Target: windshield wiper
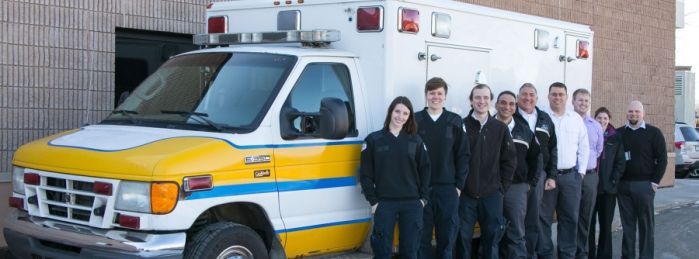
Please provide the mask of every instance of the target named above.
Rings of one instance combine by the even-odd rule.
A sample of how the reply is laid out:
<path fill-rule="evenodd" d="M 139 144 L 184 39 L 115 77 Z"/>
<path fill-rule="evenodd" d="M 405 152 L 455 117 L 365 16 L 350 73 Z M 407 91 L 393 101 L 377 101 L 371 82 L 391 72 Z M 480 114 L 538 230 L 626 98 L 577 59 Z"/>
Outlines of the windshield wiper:
<path fill-rule="evenodd" d="M 208 119 L 208 114 L 204 113 L 197 112 L 181 111 L 161 110 L 161 113 L 166 114 L 176 114 L 193 118 L 201 123 L 203 124 L 201 125 L 206 125 L 213 129 L 214 129 L 219 132 L 223 132 L 223 128 L 216 123 Z"/>
<path fill-rule="evenodd" d="M 139 113 L 138 112 L 131 110 L 126 110 L 120 109 L 122 110 L 115 110 L 110 113 L 113 114 L 119 114 L 125 116 L 133 125 L 137 124 L 137 120 L 131 115 L 135 115 Z"/>

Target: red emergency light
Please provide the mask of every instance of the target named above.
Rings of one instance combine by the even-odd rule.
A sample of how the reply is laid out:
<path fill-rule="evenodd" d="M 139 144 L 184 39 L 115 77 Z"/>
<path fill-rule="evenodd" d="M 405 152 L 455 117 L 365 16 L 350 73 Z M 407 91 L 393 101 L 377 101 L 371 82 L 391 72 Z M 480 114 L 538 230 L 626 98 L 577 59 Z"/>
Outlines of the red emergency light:
<path fill-rule="evenodd" d="M 356 26 L 358 31 L 381 31 L 383 28 L 383 8 L 380 6 L 371 6 L 367 7 L 359 7 L 357 10 L 357 22 Z"/>
<path fill-rule="evenodd" d="M 112 184 L 111 183 L 99 182 L 95 182 L 93 186 L 93 192 L 97 194 L 103 194 L 101 195 L 111 196 L 113 192 Z"/>
<path fill-rule="evenodd" d="M 419 32 L 419 12 L 418 10 L 403 8 L 399 8 L 398 26 L 399 26 L 398 30 L 401 32 L 415 33 Z"/>
<path fill-rule="evenodd" d="M 33 173 L 25 173 L 24 176 L 24 183 L 28 185 L 39 185 L 40 183 L 40 179 L 41 179 L 40 175 Z"/>
<path fill-rule="evenodd" d="M 208 33 L 226 33 L 228 30 L 227 17 L 225 16 L 217 16 L 213 17 L 209 17 L 208 20 Z"/>
<path fill-rule="evenodd" d="M 578 40 L 577 43 L 577 53 L 576 57 L 579 59 L 586 59 L 589 57 L 589 53 L 588 46 L 589 48 L 589 43 L 588 41 L 584 41 Z"/>

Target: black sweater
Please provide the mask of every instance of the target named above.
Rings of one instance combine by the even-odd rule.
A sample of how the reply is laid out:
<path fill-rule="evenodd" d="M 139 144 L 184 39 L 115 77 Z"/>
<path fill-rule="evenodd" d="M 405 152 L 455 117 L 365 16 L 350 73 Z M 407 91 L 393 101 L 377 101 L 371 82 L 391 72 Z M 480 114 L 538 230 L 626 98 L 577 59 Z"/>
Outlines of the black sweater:
<path fill-rule="evenodd" d="M 470 145 L 471 155 L 469 171 L 464 192 L 468 195 L 474 198 L 486 197 L 500 190 L 504 194 L 511 183 L 516 166 L 516 150 L 508 129 L 505 124 L 491 117 L 486 121 L 485 125 L 481 128 L 480 122 L 471 116 L 472 110 L 464 120 L 466 127 Z"/>
<path fill-rule="evenodd" d="M 387 130 L 381 130 L 372 133 L 366 137 L 361 153 L 360 170 L 360 181 L 366 199 L 373 205 L 382 200 L 398 200 L 421 199 L 427 200 L 430 180 L 430 164 L 425 145 L 419 135 L 402 132 L 396 137 Z"/>
<path fill-rule="evenodd" d="M 513 177 L 512 183 L 527 183 L 531 186 L 535 186 L 538 180 L 538 176 L 537 172 L 538 166 L 538 157 L 540 154 L 540 148 L 534 136 L 534 134 L 530 129 L 527 122 L 522 117 L 513 117 L 515 124 L 511 132 L 512 138 L 516 148 L 517 158 L 517 167 Z"/>
<path fill-rule="evenodd" d="M 632 130 L 624 125 L 616 130 L 622 137 L 625 152 L 630 155 L 630 159 L 627 158 L 625 169 L 621 180 L 634 181 L 651 181 L 657 184 L 662 178 L 666 169 L 667 163 L 667 155 L 664 137 L 660 129 L 649 124 L 645 124 L 645 128 L 640 128 L 636 130 Z"/>
<path fill-rule="evenodd" d="M 452 185 L 461 190 L 463 190 L 466 178 L 468 174 L 468 166 L 470 153 L 467 135 L 460 116 L 452 112 L 444 110 L 438 119 L 433 121 L 426 109 L 415 114 L 415 118 L 418 125 L 418 132 L 427 147 L 430 160 L 431 170 L 431 185 Z"/>

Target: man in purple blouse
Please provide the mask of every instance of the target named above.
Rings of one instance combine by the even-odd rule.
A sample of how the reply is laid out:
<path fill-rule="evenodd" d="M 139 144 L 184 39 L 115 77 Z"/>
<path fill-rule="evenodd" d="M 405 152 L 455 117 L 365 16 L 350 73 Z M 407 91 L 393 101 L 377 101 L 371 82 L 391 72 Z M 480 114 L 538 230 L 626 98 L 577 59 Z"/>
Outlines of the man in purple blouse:
<path fill-rule="evenodd" d="M 583 179 L 577 233 L 577 241 L 576 258 L 588 258 L 588 235 L 594 235 L 595 233 L 589 233 L 591 219 L 596 200 L 598 187 L 599 178 L 597 173 L 598 159 L 602 152 L 604 139 L 603 135 L 603 131 L 599 123 L 592 118 L 588 113 L 590 109 L 590 92 L 582 88 L 574 91 L 572 103 L 574 107 L 575 112 L 579 114 L 582 118 L 587 130 L 589 145 L 589 159 L 586 166 L 586 173 Z"/>

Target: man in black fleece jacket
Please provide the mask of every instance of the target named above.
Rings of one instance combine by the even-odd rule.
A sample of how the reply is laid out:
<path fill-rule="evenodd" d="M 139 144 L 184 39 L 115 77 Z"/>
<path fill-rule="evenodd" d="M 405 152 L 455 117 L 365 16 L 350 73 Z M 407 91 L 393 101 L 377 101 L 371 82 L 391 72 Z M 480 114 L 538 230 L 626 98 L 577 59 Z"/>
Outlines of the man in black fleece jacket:
<path fill-rule="evenodd" d="M 527 121 L 518 116 L 514 116 L 516 111 L 516 98 L 514 93 L 509 91 L 505 91 L 499 94 L 496 104 L 497 113 L 494 117 L 507 125 L 516 148 L 517 162 L 517 166 L 512 183 L 506 192 L 504 198 L 504 216 L 508 223 L 505 234 L 501 243 L 500 253 L 502 258 L 527 258 L 527 248 L 525 242 L 525 219 L 527 207 L 528 192 L 535 187 L 538 180 L 538 174 L 537 170 L 539 161 L 540 149 L 533 132 L 529 128 Z"/>
<path fill-rule="evenodd" d="M 667 156 L 665 142 L 662 132 L 658 128 L 644 122 L 644 111 L 642 103 L 638 101 L 633 101 L 628 105 L 627 116 L 627 124 L 617 129 L 623 140 L 626 161 L 625 170 L 618 186 L 618 199 L 623 230 L 622 249 L 622 258 L 637 258 L 635 253 L 636 231 L 638 226 L 639 246 L 639 258 L 654 258 L 654 197 L 659 183 L 665 171 L 667 164 Z"/>
<path fill-rule="evenodd" d="M 510 184 L 516 167 L 516 151 L 507 126 L 489 115 L 489 107 L 493 97 L 490 88 L 484 84 L 479 84 L 473 88 L 469 97 L 473 109 L 464 120 L 470 145 L 471 155 L 469 171 L 464 190 L 460 197 L 459 214 L 461 221 L 457 251 L 458 258 L 469 258 L 472 252 L 471 241 L 476 220 L 480 223 L 481 243 L 484 258 L 498 258 L 498 244 L 504 231 L 503 204 L 503 196 Z"/>
<path fill-rule="evenodd" d="M 432 258 L 432 247 L 433 225 L 437 244 L 435 258 L 451 258 L 455 241 L 458 222 L 458 212 L 459 196 L 464 187 L 465 180 L 468 173 L 469 149 L 468 138 L 464 129 L 463 123 L 459 115 L 444 109 L 444 104 L 448 89 L 447 83 L 443 79 L 436 77 L 427 81 L 425 88 L 425 94 L 427 107 L 414 115 L 418 126 L 418 131 L 429 151 L 431 170 L 431 177 L 429 203 L 424 207 L 423 222 L 423 229 L 420 244 L 419 258 Z"/>

